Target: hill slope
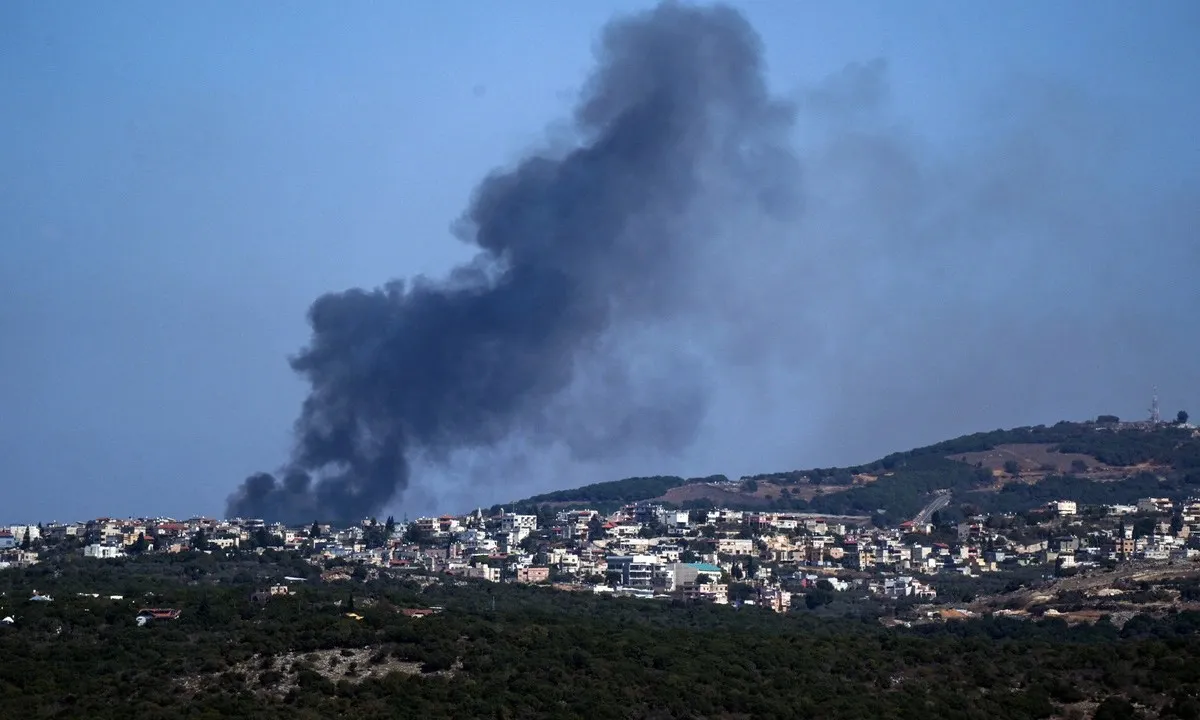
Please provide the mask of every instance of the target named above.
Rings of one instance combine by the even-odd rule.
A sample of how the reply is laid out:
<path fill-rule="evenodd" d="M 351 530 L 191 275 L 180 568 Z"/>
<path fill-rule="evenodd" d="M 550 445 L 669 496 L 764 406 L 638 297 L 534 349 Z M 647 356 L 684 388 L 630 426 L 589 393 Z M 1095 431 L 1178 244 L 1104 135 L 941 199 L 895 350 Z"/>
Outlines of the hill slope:
<path fill-rule="evenodd" d="M 1019 620 L 997 617 L 887 631 L 873 615 L 830 616 L 803 609 L 780 615 L 760 608 L 614 598 L 510 583 L 415 581 L 384 578 L 365 583 L 306 583 L 262 606 L 250 601 L 250 593 L 303 559 L 272 553 L 274 560 L 232 561 L 195 552 L 88 563 L 76 560 L 0 571 L 0 602 L 18 621 L 0 627 L 0 654 L 20 661 L 0 663 L 0 718 L 74 717 L 101 720 L 180 720 L 227 717 L 274 718 L 630 718 L 878 718 L 889 720 L 1080 717 L 1137 717 L 1127 698 L 1135 699 L 1149 717 L 1196 718 L 1200 613 L 1191 611 L 1070 627 L 1059 618 Z M 105 599 L 110 594 L 141 595 L 152 590 L 158 604 L 182 610 L 178 619 L 140 627 L 133 621 L 136 605 Z M 57 598 L 53 603 L 27 603 L 34 587 Z M 444 610 L 418 620 L 403 611 L 436 606 Z"/>
<path fill-rule="evenodd" d="M 542 507 L 587 506 L 606 509 L 633 502 L 655 501 L 682 508 L 721 506 L 748 509 L 767 509 L 847 515 L 881 515 L 886 522 L 899 522 L 916 514 L 937 490 L 951 490 L 957 502 L 947 512 L 1005 512 L 1025 510 L 1055 499 L 1072 499 L 1085 504 L 1130 503 L 1147 496 L 1174 496 L 1200 492 L 1200 433 L 1190 428 L 1168 425 L 1153 427 L 1121 427 L 1104 424 L 1061 422 L 1052 426 L 1037 426 L 970 434 L 929 446 L 890 455 L 865 465 L 768 473 L 730 481 L 723 476 L 695 479 L 676 477 L 630 478 L 535 496 L 507 506 L 526 511 Z"/>

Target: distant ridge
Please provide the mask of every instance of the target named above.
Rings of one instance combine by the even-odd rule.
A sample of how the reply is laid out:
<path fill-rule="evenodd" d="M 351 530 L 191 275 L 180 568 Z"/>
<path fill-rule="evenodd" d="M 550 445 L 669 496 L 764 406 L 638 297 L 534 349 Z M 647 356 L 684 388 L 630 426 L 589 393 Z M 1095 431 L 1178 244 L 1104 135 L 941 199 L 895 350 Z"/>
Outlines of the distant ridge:
<path fill-rule="evenodd" d="M 882 521 L 895 522 L 915 515 L 939 489 L 952 491 L 955 501 L 944 513 L 1025 511 L 1056 499 L 1072 499 L 1092 505 L 1133 503 L 1140 497 L 1200 494 L 1200 430 L 1178 423 L 1122 423 L 1114 416 L 1101 416 L 1097 421 L 1068 422 L 975 433 L 904 452 L 894 453 L 865 465 L 765 473 L 732 480 L 722 475 L 688 479 L 677 476 L 634 477 L 541 494 L 503 506 L 524 511 L 546 510 L 586 506 L 607 511 L 627 504 L 651 501 L 683 509 L 719 506 L 741 509 L 881 516 Z"/>

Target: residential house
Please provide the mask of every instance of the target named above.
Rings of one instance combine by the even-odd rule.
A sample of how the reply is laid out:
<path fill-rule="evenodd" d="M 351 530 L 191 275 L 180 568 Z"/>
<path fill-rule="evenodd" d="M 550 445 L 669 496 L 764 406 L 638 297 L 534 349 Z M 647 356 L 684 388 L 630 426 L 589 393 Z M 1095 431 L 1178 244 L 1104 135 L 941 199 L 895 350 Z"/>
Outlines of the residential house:
<path fill-rule="evenodd" d="M 501 578 L 501 569 L 487 565 L 478 565 L 471 567 L 466 567 L 454 573 L 463 577 L 486 580 L 492 582 L 499 582 Z"/>
<path fill-rule="evenodd" d="M 540 583 L 549 581 L 549 567 L 521 567 L 516 572 L 516 581 L 522 583 Z"/>
<path fill-rule="evenodd" d="M 1074 516 L 1077 514 L 1077 502 L 1070 500 L 1060 500 L 1053 503 L 1055 512 L 1061 517 Z"/>
<path fill-rule="evenodd" d="M 83 548 L 83 556 L 101 559 L 113 559 L 126 556 L 122 545 L 94 543 Z"/>
<path fill-rule="evenodd" d="M 753 554 L 755 550 L 753 541 L 745 538 L 723 538 L 717 540 L 717 550 L 718 554 L 733 555 L 749 555 Z"/>
<path fill-rule="evenodd" d="M 652 587 L 656 568 L 662 564 L 661 559 L 653 555 L 631 555 L 617 556 L 606 557 L 608 572 L 621 574 L 618 583 L 623 586 L 648 589 Z"/>

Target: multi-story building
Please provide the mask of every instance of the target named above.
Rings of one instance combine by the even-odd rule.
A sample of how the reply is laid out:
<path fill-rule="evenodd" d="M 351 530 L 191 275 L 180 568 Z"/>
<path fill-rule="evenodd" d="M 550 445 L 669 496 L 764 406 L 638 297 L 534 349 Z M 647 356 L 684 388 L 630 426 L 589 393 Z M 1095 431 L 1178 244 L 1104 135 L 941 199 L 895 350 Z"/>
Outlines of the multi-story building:
<path fill-rule="evenodd" d="M 527 533 L 537 531 L 537 515 L 523 515 L 507 513 L 501 516 L 500 523 L 500 528 L 502 532 L 506 532 L 511 534 L 518 531 L 524 531 Z"/>
<path fill-rule="evenodd" d="M 1054 508 L 1057 514 L 1064 517 L 1069 516 L 1073 516 L 1077 514 L 1077 502 L 1070 500 L 1059 500 L 1054 503 Z"/>
<path fill-rule="evenodd" d="M 655 572 L 662 563 L 661 559 L 652 555 L 627 555 L 623 556 L 607 556 L 607 568 L 610 573 L 620 573 L 619 584 L 623 586 L 649 589 L 653 587 Z"/>

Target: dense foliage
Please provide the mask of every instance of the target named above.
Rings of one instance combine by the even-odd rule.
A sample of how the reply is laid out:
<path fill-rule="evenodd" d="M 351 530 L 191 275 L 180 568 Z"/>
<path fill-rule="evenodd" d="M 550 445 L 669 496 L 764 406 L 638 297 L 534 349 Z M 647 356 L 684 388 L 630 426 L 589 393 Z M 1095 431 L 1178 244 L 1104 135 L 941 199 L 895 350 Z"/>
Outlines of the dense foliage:
<path fill-rule="evenodd" d="M 293 561 L 227 562 L 193 555 L 112 563 L 85 561 L 0 572 L 0 615 L 15 615 L 15 624 L 0 631 L 0 717 L 175 718 L 467 717 L 1026 718 L 1073 712 L 1069 704 L 1089 699 L 1126 712 L 1135 706 L 1164 717 L 1196 718 L 1200 673 L 1200 616 L 1194 613 L 1135 618 L 1120 629 L 1107 622 L 1073 629 L 1058 621 L 1026 622 L 996 618 L 888 631 L 872 618 L 826 618 L 803 608 L 785 617 L 762 610 L 612 598 L 521 586 L 445 582 L 422 589 L 417 583 L 381 580 L 368 583 L 300 584 L 296 594 L 256 604 L 248 596 L 271 578 L 293 573 Z M 181 608 L 180 619 L 136 626 L 133 615 L 142 604 Z M 442 606 L 445 612 L 418 620 L 406 616 L 398 608 Z M 367 669 L 402 660 L 413 669 L 372 675 Z M 337 665 L 338 657 L 367 652 L 371 659 Z M 35 588 L 56 598 L 46 603 L 28 601 Z"/>
<path fill-rule="evenodd" d="M 690 480 L 675 476 L 652 476 L 650 477 L 633 477 L 538 495 L 519 502 L 521 506 L 549 503 L 590 503 L 594 504 L 629 503 L 652 499 L 660 496 L 672 488 L 685 484 Z"/>

